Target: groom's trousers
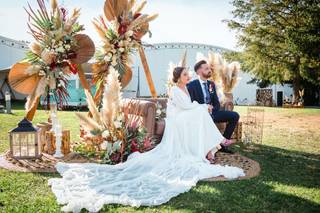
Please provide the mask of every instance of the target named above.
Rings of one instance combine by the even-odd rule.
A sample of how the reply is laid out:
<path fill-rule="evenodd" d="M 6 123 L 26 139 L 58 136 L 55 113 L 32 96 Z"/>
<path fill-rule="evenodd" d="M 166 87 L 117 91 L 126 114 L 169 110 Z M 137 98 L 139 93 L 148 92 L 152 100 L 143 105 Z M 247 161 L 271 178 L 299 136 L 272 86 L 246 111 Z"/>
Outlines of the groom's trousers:
<path fill-rule="evenodd" d="M 218 123 L 222 122 L 226 122 L 227 123 L 226 128 L 223 134 L 223 135 L 226 139 L 230 139 L 238 122 L 239 118 L 240 117 L 238 113 L 233 111 L 213 111 L 211 115 L 213 119 L 213 121 Z"/>

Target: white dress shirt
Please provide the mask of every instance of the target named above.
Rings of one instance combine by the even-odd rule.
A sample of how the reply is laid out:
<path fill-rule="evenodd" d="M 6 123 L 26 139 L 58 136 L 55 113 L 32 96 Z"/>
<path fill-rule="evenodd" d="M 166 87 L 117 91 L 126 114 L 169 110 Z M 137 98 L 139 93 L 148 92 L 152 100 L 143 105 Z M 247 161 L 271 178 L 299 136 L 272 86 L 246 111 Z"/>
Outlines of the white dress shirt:
<path fill-rule="evenodd" d="M 207 83 L 209 81 L 205 80 L 206 81 L 202 80 L 199 76 L 198 79 L 200 82 L 200 84 L 201 86 L 204 99 L 204 103 L 206 103 L 206 98 L 205 85 L 204 87 L 203 83 Z"/>

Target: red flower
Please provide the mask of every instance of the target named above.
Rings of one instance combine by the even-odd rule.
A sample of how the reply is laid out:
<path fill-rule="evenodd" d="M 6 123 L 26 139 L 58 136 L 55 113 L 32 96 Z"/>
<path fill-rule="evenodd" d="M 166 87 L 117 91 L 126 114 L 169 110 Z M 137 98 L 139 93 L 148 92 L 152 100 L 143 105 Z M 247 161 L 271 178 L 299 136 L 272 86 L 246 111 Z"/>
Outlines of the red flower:
<path fill-rule="evenodd" d="M 116 154 L 112 154 L 111 158 L 110 158 L 112 162 L 119 162 L 121 157 L 120 153 L 114 153 Z"/>
<path fill-rule="evenodd" d="M 72 73 L 75 74 L 78 72 L 77 67 L 77 66 L 78 65 L 74 64 L 69 63 L 69 67 Z"/>
<path fill-rule="evenodd" d="M 121 24 L 118 29 L 118 33 L 121 35 L 124 35 L 122 34 L 126 33 L 128 25 L 126 24 Z"/>
<path fill-rule="evenodd" d="M 132 153 L 135 152 L 139 151 L 138 147 L 138 143 L 137 143 L 136 139 L 132 139 L 131 146 L 131 151 Z"/>

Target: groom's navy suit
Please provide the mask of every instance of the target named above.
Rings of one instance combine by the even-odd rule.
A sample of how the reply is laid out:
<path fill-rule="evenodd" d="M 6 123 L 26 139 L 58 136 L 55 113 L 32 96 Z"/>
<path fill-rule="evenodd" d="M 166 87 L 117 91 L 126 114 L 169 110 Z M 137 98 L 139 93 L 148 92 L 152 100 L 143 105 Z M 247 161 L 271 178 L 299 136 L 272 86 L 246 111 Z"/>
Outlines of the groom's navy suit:
<path fill-rule="evenodd" d="M 220 103 L 217 94 L 216 87 L 213 81 L 207 81 L 207 87 L 204 87 L 204 90 L 207 90 L 206 94 L 204 94 L 200 81 L 196 79 L 187 84 L 187 88 L 191 97 L 191 101 L 196 101 L 200 104 L 204 104 L 205 102 L 213 106 L 213 109 L 211 115 L 213 119 L 214 122 L 227 122 L 227 125 L 225 131 L 223 135 L 225 138 L 230 139 L 233 132 L 239 119 L 239 115 L 237 112 L 231 111 L 221 111 L 220 108 Z M 210 98 L 207 98 L 207 101 L 205 101 L 205 95 L 208 94 Z"/>

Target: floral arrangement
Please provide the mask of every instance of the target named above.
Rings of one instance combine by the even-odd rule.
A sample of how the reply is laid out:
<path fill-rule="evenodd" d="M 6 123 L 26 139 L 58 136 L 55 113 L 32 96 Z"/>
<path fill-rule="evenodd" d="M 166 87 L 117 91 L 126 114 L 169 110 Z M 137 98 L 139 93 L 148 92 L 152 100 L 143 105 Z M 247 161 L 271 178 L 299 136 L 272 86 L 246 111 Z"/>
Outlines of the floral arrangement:
<path fill-rule="evenodd" d="M 99 111 L 94 102 L 93 98 L 89 92 L 85 90 L 89 110 L 92 116 L 86 115 L 82 113 L 76 113 L 80 120 L 81 129 L 83 129 L 81 137 L 81 143 L 75 146 L 74 151 L 75 151 L 83 155 L 97 159 L 102 163 L 115 164 L 125 161 L 129 154 L 136 151 L 142 152 L 151 148 L 152 148 L 153 142 L 150 138 L 146 136 L 146 130 L 142 128 L 139 122 L 139 116 L 136 116 L 139 109 L 133 107 L 133 105 L 130 101 L 125 108 L 121 95 L 121 85 L 119 81 L 119 74 L 113 67 L 109 67 L 109 73 L 106 78 L 106 85 L 104 89 L 101 111 Z M 129 114 L 129 109 L 134 113 Z"/>
<path fill-rule="evenodd" d="M 94 55 L 95 49 L 94 44 L 90 38 L 86 35 L 78 33 L 84 30 L 84 26 L 79 24 L 78 19 L 80 15 L 80 9 L 74 9 L 72 13 L 68 16 L 68 11 L 64 8 L 59 6 L 56 0 L 51 0 L 51 9 L 47 10 L 44 0 L 36 0 L 40 9 L 34 9 L 28 3 L 28 8 L 24 8 L 29 17 L 28 22 L 28 26 L 31 34 L 36 41 L 30 45 L 30 50 L 26 53 L 26 57 L 22 63 L 18 63 L 13 66 L 9 74 L 9 82 L 14 89 L 21 93 L 29 95 L 27 100 L 26 107 L 27 111 L 35 105 L 36 100 L 43 94 L 46 98 L 47 104 L 50 105 L 50 99 L 54 99 L 62 105 L 67 102 L 68 94 L 67 87 L 68 81 L 66 77 L 72 73 L 77 74 L 77 65 L 88 61 Z"/>
<path fill-rule="evenodd" d="M 141 46 L 141 39 L 148 31 L 151 36 L 149 29 L 149 22 L 155 19 L 158 15 L 153 15 L 151 16 L 140 13 L 146 4 L 146 0 L 138 5 L 135 0 L 120 0 L 118 1 L 106 0 L 104 6 L 104 12 L 105 18 L 101 16 L 93 21 L 94 26 L 100 37 L 102 39 L 103 45 L 96 55 L 96 62 L 93 66 L 93 82 L 97 84 L 97 91 L 95 99 L 99 102 L 102 92 L 104 83 L 104 79 L 107 74 L 110 66 L 119 71 L 122 87 L 124 87 L 128 84 L 132 77 L 132 72 L 129 66 L 131 63 L 130 56 L 133 51 Z"/>
<path fill-rule="evenodd" d="M 162 119 L 166 117 L 166 109 L 163 107 L 162 106 L 158 101 L 156 104 L 156 115 L 155 117 L 157 121 Z"/>

